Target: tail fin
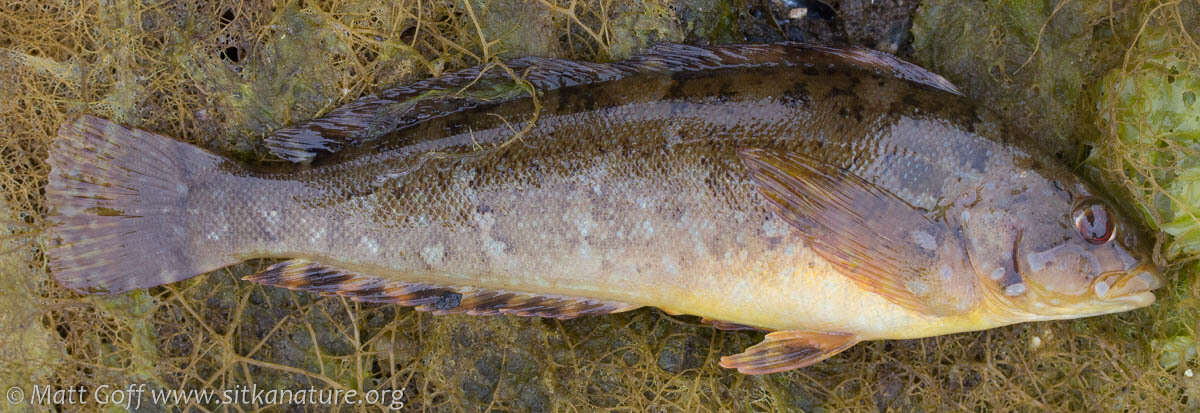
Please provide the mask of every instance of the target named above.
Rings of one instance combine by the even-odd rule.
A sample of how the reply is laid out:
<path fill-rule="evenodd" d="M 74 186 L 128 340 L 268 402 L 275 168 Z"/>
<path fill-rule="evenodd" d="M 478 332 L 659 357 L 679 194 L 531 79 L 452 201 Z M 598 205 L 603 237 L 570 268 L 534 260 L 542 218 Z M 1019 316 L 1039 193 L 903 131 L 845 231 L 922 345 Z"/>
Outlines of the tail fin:
<path fill-rule="evenodd" d="M 197 174 L 213 170 L 220 158 L 197 147 L 144 131 L 126 128 L 106 120 L 90 116 L 83 116 L 61 128 L 51 150 L 48 162 L 51 168 L 46 194 L 50 213 L 50 247 L 48 253 L 52 274 L 63 286 L 82 293 L 115 293 L 183 280 L 221 267 L 219 260 L 203 256 L 203 251 L 193 251 L 188 233 L 187 208 L 189 182 Z"/>

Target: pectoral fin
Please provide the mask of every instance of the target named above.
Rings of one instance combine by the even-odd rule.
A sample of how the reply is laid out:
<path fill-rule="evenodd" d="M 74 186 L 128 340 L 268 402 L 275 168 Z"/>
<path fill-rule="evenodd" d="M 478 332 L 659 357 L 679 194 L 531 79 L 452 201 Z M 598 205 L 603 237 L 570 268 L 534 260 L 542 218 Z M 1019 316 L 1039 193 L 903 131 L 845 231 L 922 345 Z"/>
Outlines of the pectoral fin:
<path fill-rule="evenodd" d="M 859 341 L 854 335 L 845 333 L 826 333 L 799 331 L 780 331 L 767 334 L 763 342 L 748 348 L 741 353 L 722 357 L 720 363 L 722 367 L 736 369 L 741 373 L 754 375 L 780 372 L 809 366 L 844 351 Z"/>
<path fill-rule="evenodd" d="M 965 268 L 961 245 L 955 233 L 943 222 L 935 222 L 893 194 L 843 169 L 799 154 L 765 150 L 744 150 L 741 154 L 760 190 L 781 217 L 801 232 L 815 252 L 860 286 L 906 308 L 926 314 L 943 315 L 964 310 L 960 301 L 969 299 L 968 286 L 952 276 Z"/>

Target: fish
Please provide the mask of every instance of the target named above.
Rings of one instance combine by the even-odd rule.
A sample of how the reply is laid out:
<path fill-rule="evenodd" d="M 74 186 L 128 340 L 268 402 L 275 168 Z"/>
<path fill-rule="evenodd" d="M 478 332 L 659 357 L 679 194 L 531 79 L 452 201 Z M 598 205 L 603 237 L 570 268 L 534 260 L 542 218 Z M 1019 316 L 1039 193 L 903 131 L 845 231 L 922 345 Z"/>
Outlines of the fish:
<path fill-rule="evenodd" d="M 993 328 L 1024 322 L 1097 316 L 1149 306 L 1163 281 L 1137 219 L 1030 138 L 1015 132 L 941 76 L 883 52 L 797 43 L 698 47 L 663 43 L 624 61 L 599 63 L 532 57 L 511 60 L 504 70 L 480 66 L 367 95 L 319 118 L 276 131 L 264 141 L 279 163 L 243 163 L 171 138 L 85 114 L 63 125 L 51 146 L 47 187 L 49 266 L 57 283 L 82 294 L 110 294 L 176 282 L 250 259 L 283 260 L 243 279 L 256 283 L 374 303 L 391 303 L 437 314 L 506 315 L 567 319 L 654 307 L 670 314 L 690 314 L 719 329 L 765 331 L 763 341 L 718 362 L 745 374 L 767 374 L 810 366 L 864 341 L 918 338 Z M 486 93 L 461 93 L 482 84 Z"/>

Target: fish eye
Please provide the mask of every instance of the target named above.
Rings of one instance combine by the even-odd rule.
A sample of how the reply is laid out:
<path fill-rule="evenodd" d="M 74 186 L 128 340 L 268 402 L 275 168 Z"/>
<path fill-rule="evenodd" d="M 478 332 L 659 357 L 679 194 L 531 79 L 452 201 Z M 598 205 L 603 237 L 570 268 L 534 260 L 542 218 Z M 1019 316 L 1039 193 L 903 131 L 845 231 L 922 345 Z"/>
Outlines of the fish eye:
<path fill-rule="evenodd" d="M 1107 243 L 1112 240 L 1115 234 L 1114 224 L 1104 204 L 1096 201 L 1089 201 L 1083 203 L 1074 210 L 1073 215 L 1073 219 L 1077 230 L 1083 239 L 1094 245 L 1102 245 Z"/>

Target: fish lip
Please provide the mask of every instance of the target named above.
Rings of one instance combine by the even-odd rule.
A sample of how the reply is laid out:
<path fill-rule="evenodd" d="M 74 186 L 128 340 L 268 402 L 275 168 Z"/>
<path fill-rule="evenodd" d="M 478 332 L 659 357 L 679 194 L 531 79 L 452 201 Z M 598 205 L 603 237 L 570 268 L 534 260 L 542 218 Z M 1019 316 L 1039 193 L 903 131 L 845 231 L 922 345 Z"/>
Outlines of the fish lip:
<path fill-rule="evenodd" d="M 1125 271 L 1111 271 L 1102 274 L 1093 281 L 1091 287 L 1092 292 L 1100 299 L 1108 301 L 1126 302 L 1147 305 L 1153 302 L 1154 296 L 1152 291 L 1162 287 L 1163 283 L 1160 273 L 1156 267 L 1149 265 L 1144 265 Z"/>
<path fill-rule="evenodd" d="M 1111 299 L 1111 301 L 1127 305 L 1132 308 L 1144 307 L 1154 303 L 1156 300 L 1155 294 L 1149 291 L 1143 291 L 1137 293 L 1129 294 Z"/>

